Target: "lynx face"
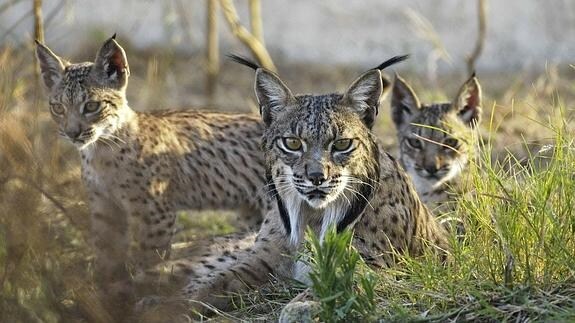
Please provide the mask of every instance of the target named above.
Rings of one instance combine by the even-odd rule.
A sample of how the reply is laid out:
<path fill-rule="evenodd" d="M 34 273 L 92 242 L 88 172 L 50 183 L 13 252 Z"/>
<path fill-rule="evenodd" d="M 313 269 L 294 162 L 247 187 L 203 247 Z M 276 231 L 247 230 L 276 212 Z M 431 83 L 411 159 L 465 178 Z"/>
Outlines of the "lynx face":
<path fill-rule="evenodd" d="M 297 98 L 298 111 L 281 127 L 274 129 L 274 141 L 273 150 L 278 174 L 278 189 L 288 191 L 298 196 L 313 208 L 322 209 L 352 188 L 351 182 L 360 180 L 365 174 L 358 174 L 355 170 L 361 165 L 361 161 L 369 151 L 366 147 L 369 134 L 361 125 L 357 119 L 350 116 L 351 112 L 338 106 L 342 96 L 314 97 L 304 97 Z M 290 184 L 281 186 L 284 182 Z M 279 178 L 284 178 L 283 183 Z"/>
<path fill-rule="evenodd" d="M 473 130 L 480 121 L 481 105 L 481 90 L 477 80 L 474 75 L 461 88 L 455 100 L 451 103 L 422 105 L 413 91 L 405 81 L 397 77 L 394 85 L 392 101 L 392 118 L 397 128 L 402 165 L 412 177 L 420 194 L 428 190 L 435 189 L 458 176 L 467 164 L 473 149 L 474 144 L 472 140 Z"/>
<path fill-rule="evenodd" d="M 297 242 L 301 233 L 301 217 L 306 215 L 312 218 L 305 221 L 316 221 L 322 223 L 322 235 L 330 224 L 335 224 L 342 229 L 353 220 L 350 216 L 359 215 L 366 206 L 379 177 L 378 153 L 376 144 L 370 130 L 373 124 L 383 87 L 379 70 L 373 70 L 366 73 L 354 82 L 345 94 L 313 95 L 300 95 L 294 96 L 277 76 L 260 68 L 256 75 L 256 91 L 266 129 L 263 140 L 268 180 L 276 196 L 286 231 L 291 234 L 291 242 Z"/>
<path fill-rule="evenodd" d="M 71 64 L 61 59 L 42 44 L 38 44 L 37 55 L 40 62 L 44 82 L 49 91 L 49 104 L 52 117 L 59 127 L 59 134 L 68 139 L 80 149 L 84 149 L 99 140 L 105 143 L 111 141 L 115 138 L 114 134 L 121 125 L 124 118 L 123 114 L 128 112 L 125 92 L 129 70 L 126 57 L 122 48 L 113 39 L 109 39 L 101 48 L 94 63 L 87 63 Z"/>

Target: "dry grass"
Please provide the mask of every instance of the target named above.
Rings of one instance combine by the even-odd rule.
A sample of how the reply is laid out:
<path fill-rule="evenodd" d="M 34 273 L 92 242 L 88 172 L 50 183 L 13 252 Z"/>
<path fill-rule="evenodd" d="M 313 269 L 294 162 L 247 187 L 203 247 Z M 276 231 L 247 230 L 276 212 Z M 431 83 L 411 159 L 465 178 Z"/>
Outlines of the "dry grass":
<path fill-rule="evenodd" d="M 80 181 L 79 160 L 73 147 L 57 137 L 57 132 L 46 107 L 44 96 L 34 77 L 32 48 L 0 48 L 0 322 L 110 321 L 110 313 L 106 312 L 92 283 L 92 253 L 88 244 L 88 210 Z M 480 77 L 486 94 L 485 109 L 493 111 L 492 129 L 497 129 L 497 134 L 489 134 L 489 120 L 484 123 L 483 137 L 487 140 L 491 135 L 495 158 L 502 159 L 509 151 L 524 157 L 528 149 L 523 142 L 536 144 L 550 139 L 554 133 L 541 124 L 558 117 L 553 106 L 573 107 L 575 100 L 575 85 L 572 68 L 562 72 L 555 67 L 549 67 L 542 76 L 523 73 L 510 77 Z M 232 65 L 224 65 L 218 84 L 217 96 L 213 98 L 202 97 L 204 76 L 200 59 L 180 59 L 173 54 L 136 53 L 128 49 L 132 72 L 128 96 L 132 106 L 140 110 L 184 106 L 216 106 L 235 111 L 249 111 L 253 109 L 251 72 Z M 310 66 L 285 66 L 279 71 L 296 92 L 324 92 L 345 87 L 360 71 L 354 67 L 333 68 L 316 66 L 310 71 Z M 282 285 L 242 296 L 243 303 L 230 319 L 269 319 L 295 292 Z M 572 306 L 573 287 L 557 284 L 548 288 L 518 290 L 517 295 L 491 288 L 489 302 L 500 305 L 496 310 L 511 311 L 509 297 L 524 297 L 529 304 L 549 303 L 550 307 Z M 431 320 L 482 318 L 483 298 L 467 295 L 467 300 L 453 299 L 441 289 L 429 297 L 446 298 L 443 310 L 454 309 L 446 303 L 459 305 L 458 313 L 440 312 L 422 318 Z M 186 229 L 180 239 L 231 231 L 224 220 L 214 225 L 215 213 L 206 213 L 195 220 L 181 221 Z M 442 78 L 447 87 L 444 92 L 441 84 L 424 86 L 408 75 L 423 99 L 450 98 L 463 78 Z M 394 151 L 395 135 L 387 110 L 384 105 L 376 131 L 388 148 Z M 406 308 L 394 303 L 387 310 L 398 310 L 389 318 L 399 318 Z M 409 285 L 395 286 L 392 280 L 383 285 L 389 291 Z M 554 287 L 564 298 L 547 299 Z M 566 109 L 566 118 L 571 119 L 572 110 Z M 421 287 L 414 282 L 413 289 Z"/>

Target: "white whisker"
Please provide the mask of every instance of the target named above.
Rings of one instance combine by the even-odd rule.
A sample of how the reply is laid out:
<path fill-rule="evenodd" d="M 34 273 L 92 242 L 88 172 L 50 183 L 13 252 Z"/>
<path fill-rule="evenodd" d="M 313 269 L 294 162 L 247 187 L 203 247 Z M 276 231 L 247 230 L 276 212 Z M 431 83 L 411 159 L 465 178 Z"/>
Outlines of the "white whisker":
<path fill-rule="evenodd" d="M 349 187 L 350 186 L 346 186 L 345 189 L 348 190 L 353 193 L 354 196 L 359 196 L 365 200 L 372 209 L 375 209 L 368 199 L 361 193 L 358 191 Z"/>

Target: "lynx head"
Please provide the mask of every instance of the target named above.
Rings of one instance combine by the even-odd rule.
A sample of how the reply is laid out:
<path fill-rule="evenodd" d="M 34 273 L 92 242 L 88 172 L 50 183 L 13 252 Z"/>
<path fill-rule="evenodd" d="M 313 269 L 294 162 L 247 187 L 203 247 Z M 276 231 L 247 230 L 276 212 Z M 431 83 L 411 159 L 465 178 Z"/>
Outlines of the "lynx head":
<path fill-rule="evenodd" d="M 129 73 L 129 69 L 125 52 L 115 40 L 115 35 L 106 41 L 99 51 L 94 62 L 72 64 L 60 58 L 44 45 L 37 42 L 36 52 L 40 65 L 44 83 L 49 93 L 49 102 L 51 115 L 59 127 L 59 133 L 68 139 L 81 150 L 100 140 L 112 140 L 114 134 L 124 121 L 127 113 L 131 112 L 127 106 L 127 102 L 125 94 Z"/>
<path fill-rule="evenodd" d="M 435 189 L 440 185 L 458 176 L 467 163 L 474 146 L 472 141 L 474 129 L 480 121 L 481 109 L 481 89 L 477 79 L 474 75 L 464 83 L 454 101 L 450 103 L 424 105 L 420 103 L 412 88 L 401 78 L 397 75 L 394 84 L 391 104 L 392 118 L 397 128 L 401 162 L 414 181 L 420 194 L 428 189 Z"/>
<path fill-rule="evenodd" d="M 371 130 L 373 126 L 384 87 L 379 69 L 370 70 L 355 80 L 344 94 L 310 95 L 294 95 L 277 75 L 259 67 L 256 73 L 255 90 L 265 128 L 262 144 L 265 155 L 267 176 L 271 190 L 277 200 L 282 220 L 292 243 L 297 244 L 302 234 L 302 226 L 312 222 L 321 223 L 321 238 L 330 225 L 336 225 L 338 230 L 344 229 L 360 215 L 368 204 L 379 179 L 378 149 Z M 305 215 L 316 218 L 302 219 Z"/>

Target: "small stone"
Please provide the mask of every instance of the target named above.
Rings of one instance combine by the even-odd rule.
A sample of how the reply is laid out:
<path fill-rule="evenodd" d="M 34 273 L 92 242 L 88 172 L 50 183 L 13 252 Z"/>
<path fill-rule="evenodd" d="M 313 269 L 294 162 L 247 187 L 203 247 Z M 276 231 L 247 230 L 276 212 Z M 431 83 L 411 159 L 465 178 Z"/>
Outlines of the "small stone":
<path fill-rule="evenodd" d="M 320 309 L 320 304 L 316 301 L 305 301 L 301 302 L 291 302 L 286 305 L 282 310 L 278 322 L 281 323 L 288 323 L 297 322 L 299 323 L 314 322 L 317 315 Z"/>

